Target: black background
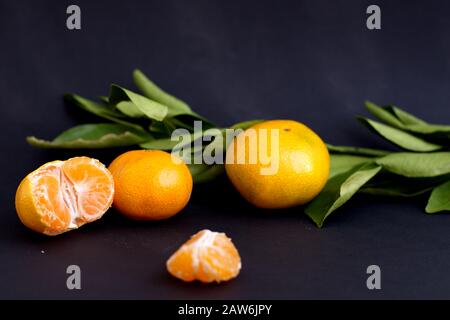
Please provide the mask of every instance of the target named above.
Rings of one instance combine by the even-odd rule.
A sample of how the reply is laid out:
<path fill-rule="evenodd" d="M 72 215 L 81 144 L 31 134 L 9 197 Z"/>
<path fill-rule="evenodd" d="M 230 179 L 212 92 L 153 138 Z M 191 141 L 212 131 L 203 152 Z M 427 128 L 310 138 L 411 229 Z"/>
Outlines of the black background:
<path fill-rule="evenodd" d="M 370 1 L 239 1 L 235 0 L 121 1 L 75 1 L 82 9 L 82 31 L 68 31 L 65 25 L 67 1 L 10 1 L 0 0 L 0 118 L 1 122 L 0 275 L 0 298 L 99 298 L 208 299 L 392 298 L 450 298 L 450 217 L 446 214 L 429 216 L 424 213 L 426 198 L 403 200 L 358 196 L 329 219 L 324 229 L 319 230 L 302 213 L 301 208 L 278 211 L 261 211 L 245 203 L 224 178 L 208 185 L 197 186 L 189 206 L 175 218 L 160 222 L 137 223 L 125 219 L 112 210 L 100 221 L 55 238 L 44 237 L 28 231 L 18 221 L 14 208 L 14 196 L 17 185 L 25 175 L 46 161 L 86 153 L 108 163 L 121 151 L 50 151 L 31 148 L 23 139 L 29 134 L 49 139 L 66 128 L 81 122 L 99 121 L 63 104 L 61 97 L 67 91 L 90 97 L 106 94 L 111 81 L 132 88 L 131 71 L 137 66 L 164 88 L 187 101 L 200 113 L 222 125 L 255 118 L 289 118 L 305 122 L 330 143 L 391 147 L 369 133 L 353 119 L 356 114 L 365 114 L 362 101 L 369 99 L 382 104 L 394 103 L 432 122 L 449 122 L 450 74 L 450 6 L 448 1 L 376 1 L 382 11 L 382 30 L 370 31 L 366 28 L 366 9 Z M 165 261 L 175 249 L 191 235 L 202 228 L 225 232 L 233 239 L 243 258 L 243 270 L 236 280 L 220 285 L 185 284 L 166 274 Z M 382 269 L 382 291 L 369 291 L 366 287 L 366 267 L 377 263 Z M 82 271 L 82 291 L 66 290 L 66 266 L 78 264 Z"/>

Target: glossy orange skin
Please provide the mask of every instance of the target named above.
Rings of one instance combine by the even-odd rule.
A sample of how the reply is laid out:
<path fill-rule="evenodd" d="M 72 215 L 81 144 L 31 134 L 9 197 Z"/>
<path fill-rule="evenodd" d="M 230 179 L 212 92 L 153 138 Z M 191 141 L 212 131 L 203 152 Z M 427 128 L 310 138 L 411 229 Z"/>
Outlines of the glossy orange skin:
<path fill-rule="evenodd" d="M 110 164 L 109 169 L 114 178 L 115 186 L 115 193 L 113 205 L 120 213 L 132 219 L 139 220 L 159 220 L 169 218 L 181 211 L 189 201 L 193 186 L 192 177 L 188 168 L 185 163 L 178 159 L 172 158 L 172 155 L 166 152 L 157 150 L 137 150 L 124 153 L 117 158 Z"/>

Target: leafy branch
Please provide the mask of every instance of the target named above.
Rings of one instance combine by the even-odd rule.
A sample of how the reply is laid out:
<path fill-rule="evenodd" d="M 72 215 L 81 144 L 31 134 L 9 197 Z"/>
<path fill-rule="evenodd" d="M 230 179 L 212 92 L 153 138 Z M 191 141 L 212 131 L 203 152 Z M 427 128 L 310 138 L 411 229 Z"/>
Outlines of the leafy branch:
<path fill-rule="evenodd" d="M 33 136 L 27 137 L 28 143 L 33 146 L 43 148 L 87 149 L 138 146 L 144 149 L 150 149 L 171 150 L 178 142 L 171 139 L 172 131 L 179 128 L 187 129 L 194 139 L 202 138 L 206 130 L 216 127 L 211 121 L 193 111 L 188 104 L 164 91 L 153 82 L 139 70 L 134 70 L 133 75 L 133 81 L 141 93 L 137 93 L 112 83 L 110 87 L 109 95 L 101 97 L 99 101 L 93 101 L 75 94 L 65 94 L 64 99 L 68 103 L 110 122 L 78 125 L 65 131 L 50 141 L 37 138 Z M 222 165 L 193 164 L 189 166 L 195 182 L 204 182 L 212 179 L 223 172 Z M 261 120 L 236 123 L 231 127 L 245 129 Z M 202 131 L 194 133 L 193 122 L 197 120 L 202 121 Z M 214 143 L 214 138 L 208 143 Z M 221 134 L 226 135 L 223 129 Z"/>
<path fill-rule="evenodd" d="M 357 118 L 375 134 L 407 152 L 394 152 L 347 146 L 337 146 L 327 145 L 331 155 L 331 168 L 330 177 L 325 187 L 319 195 L 305 207 L 305 213 L 315 222 L 318 227 L 322 227 L 326 219 L 337 209 L 347 202 L 356 193 L 362 193 L 386 196 L 409 197 L 418 196 L 431 191 L 427 205 L 425 209 L 427 213 L 436 213 L 450 210 L 450 126 L 431 124 L 395 106 L 388 106 L 382 107 L 370 102 L 366 102 L 366 109 L 381 122 L 362 117 Z"/>
<path fill-rule="evenodd" d="M 388 196 L 409 197 L 430 193 L 429 199 L 425 209 L 429 213 L 441 212 L 450 210 L 450 125 L 431 124 L 395 106 L 381 106 L 366 101 L 366 108 L 377 120 L 361 117 L 357 119 L 373 133 L 401 149 L 401 153 L 360 147 L 327 145 L 331 158 L 331 171 L 327 184 L 320 194 L 305 207 L 305 212 L 320 228 L 331 214 L 358 193 Z M 135 146 L 145 149 L 171 150 L 177 143 L 171 139 L 172 131 L 178 128 L 186 129 L 191 141 L 202 138 L 206 130 L 217 127 L 212 122 L 193 111 L 187 103 L 171 95 L 160 88 L 139 70 L 134 70 L 133 79 L 140 93 L 112 84 L 108 96 L 103 96 L 97 103 L 72 93 L 64 96 L 67 102 L 99 117 L 108 122 L 79 125 L 63 132 L 51 141 L 40 139 L 33 136 L 27 137 L 28 144 L 43 148 L 103 148 Z M 223 165 L 193 164 L 189 166 L 195 182 L 204 182 L 215 178 L 223 172 Z M 245 129 L 262 120 L 254 120 L 234 124 L 231 128 Z M 194 132 L 193 123 L 196 119 L 202 121 L 202 133 Z M 226 145 L 215 143 L 217 137 L 212 137 L 207 144 L 212 144 L 223 151 Z M 225 138 L 225 130 L 221 127 L 222 138 Z M 194 147 L 191 156 L 195 157 L 197 151 Z"/>

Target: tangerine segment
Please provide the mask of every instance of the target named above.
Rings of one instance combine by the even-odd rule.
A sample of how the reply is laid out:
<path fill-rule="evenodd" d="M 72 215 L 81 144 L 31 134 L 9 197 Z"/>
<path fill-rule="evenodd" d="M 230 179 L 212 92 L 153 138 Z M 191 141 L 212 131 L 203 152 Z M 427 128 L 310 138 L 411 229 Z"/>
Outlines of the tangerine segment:
<path fill-rule="evenodd" d="M 75 197 L 77 210 L 79 214 L 78 218 L 86 222 L 97 220 L 99 212 L 109 208 L 112 202 L 114 189 L 113 177 L 103 164 L 97 160 L 85 157 L 78 157 L 66 160 L 62 167 L 63 172 L 70 182 L 67 184 L 69 191 L 73 191 L 71 195 Z M 68 198 L 73 200 L 73 197 Z"/>
<path fill-rule="evenodd" d="M 60 186 L 65 183 L 61 181 L 60 168 L 63 162 L 61 161 L 55 161 L 44 165 L 26 177 L 21 183 L 16 194 L 16 207 L 19 217 L 24 224 L 34 230 L 43 233 L 66 229 L 69 225 L 71 220 L 69 209 L 65 206 Z"/>
<path fill-rule="evenodd" d="M 226 281 L 236 277 L 239 273 L 241 268 L 241 259 L 237 250 L 230 238 L 227 237 L 225 233 L 220 233 L 207 230 L 202 230 L 194 235 L 173 254 L 166 263 L 169 273 L 178 278 L 184 281 L 190 282 L 196 280 L 207 283 Z"/>
<path fill-rule="evenodd" d="M 53 161 L 42 166 L 28 175 L 20 184 L 16 194 L 16 210 L 21 221 L 32 230 L 49 235 L 56 235 L 77 228 L 86 223 L 100 218 L 112 204 L 114 189 L 113 178 L 107 169 L 97 160 L 86 157 L 77 157 L 64 161 Z"/>

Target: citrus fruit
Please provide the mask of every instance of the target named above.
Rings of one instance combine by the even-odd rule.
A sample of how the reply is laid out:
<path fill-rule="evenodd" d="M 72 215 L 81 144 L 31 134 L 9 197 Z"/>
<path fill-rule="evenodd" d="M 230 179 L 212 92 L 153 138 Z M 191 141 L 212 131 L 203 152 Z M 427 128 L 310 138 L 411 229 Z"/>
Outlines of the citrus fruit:
<path fill-rule="evenodd" d="M 193 183 L 192 177 L 186 164 L 179 159 L 166 152 L 157 150 L 136 150 L 127 152 L 119 156 L 110 164 L 109 168 L 114 178 L 115 184 L 115 192 L 113 206 L 124 215 L 130 218 L 138 220 L 158 220 L 168 218 L 174 215 L 183 209 L 188 202 L 192 191 Z"/>
<path fill-rule="evenodd" d="M 238 252 L 231 240 L 223 233 L 213 232 L 209 230 L 202 230 L 194 235 L 175 252 L 169 259 L 166 264 L 169 273 L 180 279 L 188 282 L 198 280 L 205 283 L 226 281 L 236 277 L 241 269 L 241 260 Z"/>
<path fill-rule="evenodd" d="M 97 160 L 86 157 L 76 157 L 65 161 L 53 161 L 45 164 L 29 174 L 22 180 L 16 192 L 15 203 L 18 215 L 23 224 L 34 231 L 48 235 L 56 235 L 77 228 L 86 223 L 99 219 L 113 203 L 114 185 L 113 178 L 104 165 Z"/>
<path fill-rule="evenodd" d="M 328 151 L 321 138 L 305 125 L 291 120 L 271 120 L 254 125 L 234 138 L 227 149 L 225 169 L 228 176 L 232 183 L 242 196 L 255 206 L 263 208 L 285 208 L 305 204 L 314 198 L 323 188 L 329 176 L 330 160 Z"/>

